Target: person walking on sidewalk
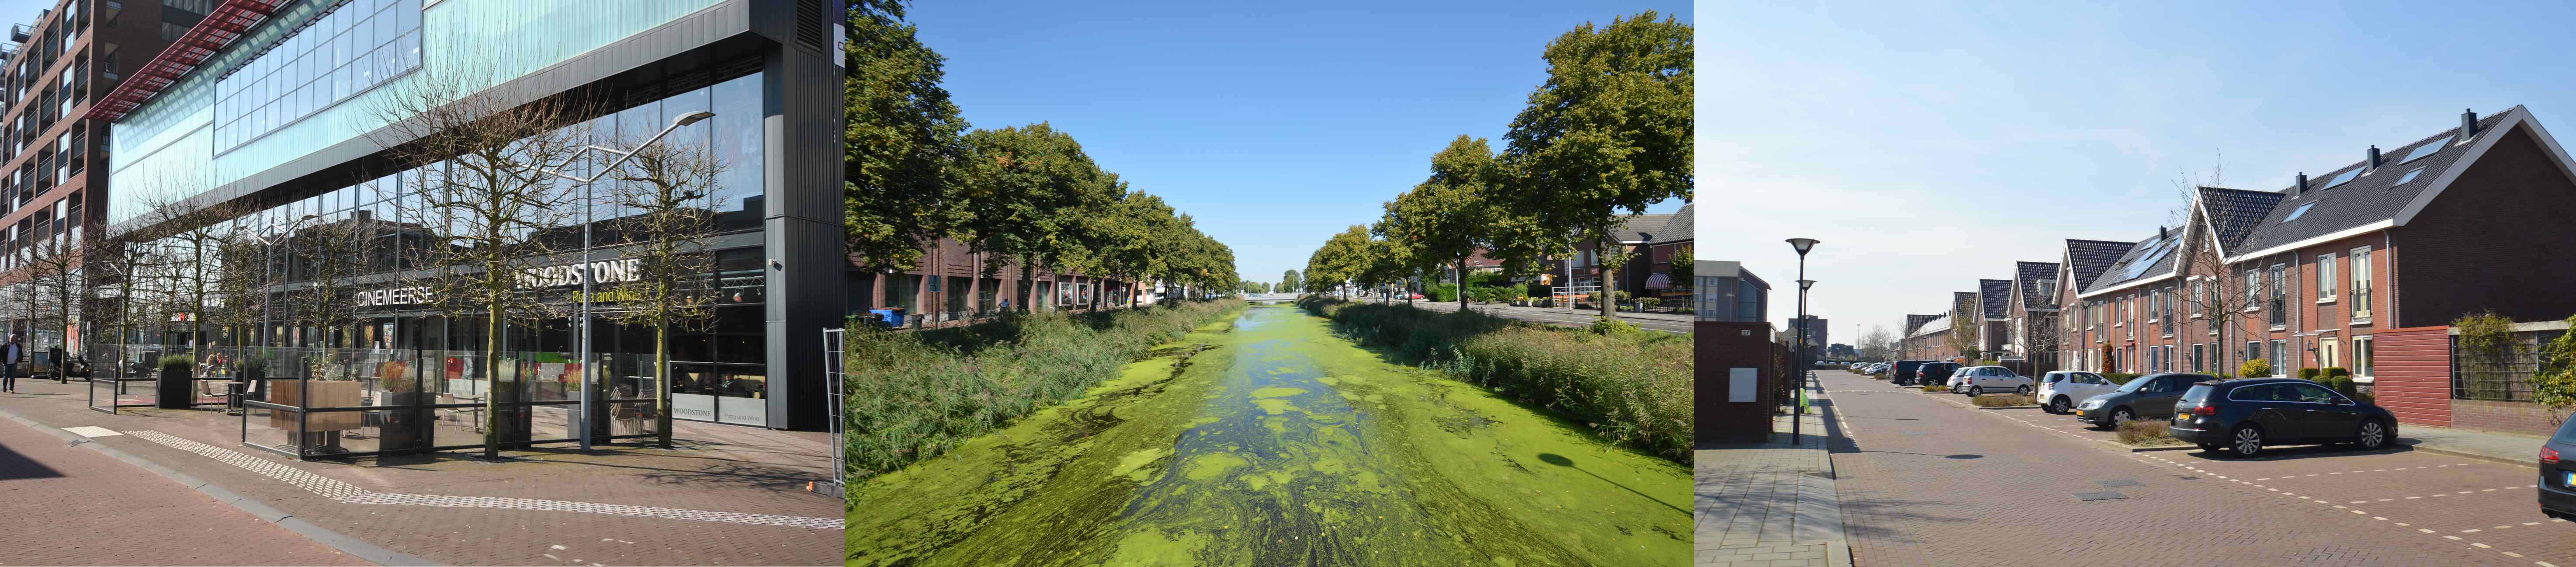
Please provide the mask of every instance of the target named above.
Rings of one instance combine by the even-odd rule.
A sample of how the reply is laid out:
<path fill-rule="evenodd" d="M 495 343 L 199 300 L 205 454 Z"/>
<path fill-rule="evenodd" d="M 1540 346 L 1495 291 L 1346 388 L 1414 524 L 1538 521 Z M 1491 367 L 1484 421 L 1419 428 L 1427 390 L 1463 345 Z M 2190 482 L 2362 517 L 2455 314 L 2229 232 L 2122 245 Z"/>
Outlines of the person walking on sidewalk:
<path fill-rule="evenodd" d="M 14 392 L 14 388 L 26 356 L 23 340 L 23 332 L 12 331 L 4 348 L 0 348 L 0 391 Z"/>

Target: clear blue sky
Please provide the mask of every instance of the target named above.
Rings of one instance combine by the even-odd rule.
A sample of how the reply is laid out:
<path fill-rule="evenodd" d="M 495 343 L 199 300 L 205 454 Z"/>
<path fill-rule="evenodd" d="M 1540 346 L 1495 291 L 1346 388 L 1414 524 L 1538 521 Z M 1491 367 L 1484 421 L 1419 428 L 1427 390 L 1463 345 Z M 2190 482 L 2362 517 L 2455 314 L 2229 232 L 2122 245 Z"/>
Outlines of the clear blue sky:
<path fill-rule="evenodd" d="M 2225 187 L 2277 191 L 2301 172 L 2320 173 L 2361 159 L 2368 145 L 2393 146 L 2457 126 L 2464 107 L 2484 115 L 2525 104 L 2543 124 L 2576 129 L 2576 74 L 2570 74 L 2576 12 L 2562 4 L 2460 6 L 2418 1 L 2282 4 L 2084 3 L 1956 6 L 1931 3 L 1744 4 L 1723 6 L 1724 17 L 1699 27 L 1699 138 L 1702 259 L 1738 260 L 1775 285 L 1772 321 L 1783 325 L 1795 311 L 1796 254 L 1781 239 L 1802 235 L 1823 241 L 1809 257 L 1810 312 L 1829 319 L 1832 339 L 1847 343 L 1869 326 L 1900 327 L 1905 313 L 1941 313 L 1954 291 L 1975 291 L 1978 278 L 2007 279 L 2014 260 L 2055 261 L 2065 238 L 2137 240 L 2152 234 L 2183 201 L 2175 187 L 2186 171 L 2202 175 L 2223 162 Z"/>
<path fill-rule="evenodd" d="M 1475 2 L 1268 3 L 1134 2 L 920 2 L 908 11 L 924 42 L 949 58 L 945 85 L 974 127 L 997 127 L 1046 121 L 1074 136 L 1101 166 L 1195 217 L 1198 228 L 1233 248 L 1242 278 L 1275 283 L 1285 269 L 1303 270 L 1308 255 L 1331 234 L 1381 217 L 1381 204 L 1427 177 L 1430 156 L 1459 134 L 1498 138 L 1546 73 L 1540 55 L 1547 41 L 1579 25 L 1654 9 L 1691 22 L 1691 6 L 1679 1 Z M 1677 200 L 1649 210 L 1664 214 L 1680 207 Z"/>

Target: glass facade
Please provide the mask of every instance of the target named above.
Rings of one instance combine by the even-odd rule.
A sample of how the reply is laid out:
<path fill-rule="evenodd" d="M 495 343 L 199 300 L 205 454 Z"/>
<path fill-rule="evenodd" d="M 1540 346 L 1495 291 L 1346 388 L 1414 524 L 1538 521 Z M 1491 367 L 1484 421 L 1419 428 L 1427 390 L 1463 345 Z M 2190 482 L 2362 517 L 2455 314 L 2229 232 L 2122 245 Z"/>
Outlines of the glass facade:
<path fill-rule="evenodd" d="M 385 83 L 421 66 L 421 0 L 341 0 L 339 4 L 216 83 L 215 145 L 220 154 Z"/>

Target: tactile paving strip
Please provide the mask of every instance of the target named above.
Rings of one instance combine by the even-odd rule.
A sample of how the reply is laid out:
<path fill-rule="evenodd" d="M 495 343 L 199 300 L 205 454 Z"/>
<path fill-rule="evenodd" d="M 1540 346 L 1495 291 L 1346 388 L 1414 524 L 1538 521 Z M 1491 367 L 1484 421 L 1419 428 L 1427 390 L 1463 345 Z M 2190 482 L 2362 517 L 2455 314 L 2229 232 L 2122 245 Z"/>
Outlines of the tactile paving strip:
<path fill-rule="evenodd" d="M 284 482 L 340 502 L 362 504 L 509 509 L 605 514 L 680 520 L 736 523 L 837 530 L 845 529 L 844 519 L 725 512 L 581 502 L 516 498 L 375 493 L 350 484 L 251 455 L 153 431 L 129 431 L 130 436 L 206 457 Z"/>

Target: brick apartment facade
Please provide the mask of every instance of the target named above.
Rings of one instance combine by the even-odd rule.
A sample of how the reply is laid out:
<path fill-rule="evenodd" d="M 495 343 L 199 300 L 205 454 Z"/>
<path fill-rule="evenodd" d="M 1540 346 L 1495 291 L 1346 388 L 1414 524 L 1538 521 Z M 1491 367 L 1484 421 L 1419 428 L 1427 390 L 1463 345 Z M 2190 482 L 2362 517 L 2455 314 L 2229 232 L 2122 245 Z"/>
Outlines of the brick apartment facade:
<path fill-rule="evenodd" d="M 997 271 L 988 276 L 982 273 L 983 258 L 962 242 L 943 237 L 926 254 L 914 269 L 888 273 L 858 272 L 861 258 L 851 257 L 849 309 L 855 314 L 875 310 L 902 310 L 906 327 L 952 326 L 999 314 L 1005 300 L 1010 308 L 1040 311 L 1124 308 L 1137 288 L 1136 282 L 1028 268 L 1016 260 L 1005 260 Z M 1033 280 L 1022 290 L 1021 278 L 1025 270 Z M 1150 298 L 1136 298 L 1140 304 Z"/>
<path fill-rule="evenodd" d="M 2522 400 L 2467 400 L 2447 387 L 2447 354 L 2422 331 L 2440 329 L 2459 317 L 2491 310 L 2514 321 L 2556 321 L 2576 312 L 2576 298 L 2553 288 L 2576 279 L 2576 261 L 2550 252 L 2548 244 L 2576 239 L 2576 229 L 2562 221 L 2576 214 L 2576 164 L 2522 106 L 2489 116 L 2462 115 L 2461 125 L 2386 150 L 2370 147 L 2362 159 L 2271 191 L 2198 187 L 2188 224 L 2129 244 L 2087 284 L 2085 276 L 2111 242 L 2069 240 L 2059 293 L 2068 300 L 2065 353 L 2081 368 L 2123 372 L 2191 371 L 2233 375 L 2246 359 L 2265 359 L 2275 375 L 2294 376 L 2300 368 L 2346 367 L 2362 385 L 2376 384 L 2384 367 L 2399 373 L 2382 399 L 2408 422 L 2536 433 L 2554 415 Z M 2402 337 L 2406 361 L 2389 368 L 2384 340 Z"/>
<path fill-rule="evenodd" d="M 0 66 L 0 101 L 6 105 L 0 121 L 0 198 L 4 198 L 9 211 L 0 217 L 0 247 L 0 282 L 24 282 L 30 254 L 61 255 L 76 247 L 90 228 L 106 221 L 108 123 L 84 117 L 92 103 L 115 86 L 127 70 L 138 68 L 168 46 L 170 39 L 202 18 L 212 1 L 154 0 L 115 2 L 104 0 L 63 0 L 10 30 L 17 47 L 5 51 L 6 66 Z M 29 314 L 0 311 L 10 329 L 27 330 L 31 349 L 63 345 L 70 336 L 65 329 L 27 329 Z"/>
<path fill-rule="evenodd" d="M 1623 250 L 1633 256 L 1618 270 L 1613 289 L 1629 292 L 1635 298 L 1660 298 L 1666 306 L 1690 303 L 1693 287 L 1669 279 L 1671 264 L 1679 252 L 1691 248 L 1694 242 L 1695 204 L 1685 204 L 1672 214 L 1645 214 L 1626 217 L 1615 233 Z M 1574 285 L 1593 286 L 1602 280 L 1597 242 L 1577 242 L 1574 246 L 1574 265 L 1571 271 Z M 1567 270 L 1563 261 L 1550 262 L 1549 274 L 1565 274 Z"/>

